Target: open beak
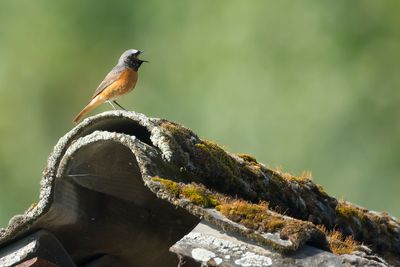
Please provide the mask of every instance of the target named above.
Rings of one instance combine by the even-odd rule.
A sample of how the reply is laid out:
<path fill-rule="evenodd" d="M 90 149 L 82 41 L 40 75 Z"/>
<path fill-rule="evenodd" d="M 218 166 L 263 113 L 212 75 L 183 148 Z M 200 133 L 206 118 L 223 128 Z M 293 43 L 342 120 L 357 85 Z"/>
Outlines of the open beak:
<path fill-rule="evenodd" d="M 136 52 L 136 56 L 140 61 L 148 63 L 150 62 L 146 60 L 139 59 L 139 55 L 143 53 L 144 53 L 144 51 L 138 50 L 137 54 Z"/>

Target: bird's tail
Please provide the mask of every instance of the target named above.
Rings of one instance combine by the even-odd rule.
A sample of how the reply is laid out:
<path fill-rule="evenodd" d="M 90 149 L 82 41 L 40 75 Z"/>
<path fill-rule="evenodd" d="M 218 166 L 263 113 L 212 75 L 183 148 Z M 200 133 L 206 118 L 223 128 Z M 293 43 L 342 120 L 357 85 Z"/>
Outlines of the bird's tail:
<path fill-rule="evenodd" d="M 95 97 L 94 99 L 89 102 L 90 103 L 86 105 L 73 120 L 74 123 L 78 123 L 82 118 L 85 114 L 91 111 L 104 102 L 105 101 L 98 97 Z"/>

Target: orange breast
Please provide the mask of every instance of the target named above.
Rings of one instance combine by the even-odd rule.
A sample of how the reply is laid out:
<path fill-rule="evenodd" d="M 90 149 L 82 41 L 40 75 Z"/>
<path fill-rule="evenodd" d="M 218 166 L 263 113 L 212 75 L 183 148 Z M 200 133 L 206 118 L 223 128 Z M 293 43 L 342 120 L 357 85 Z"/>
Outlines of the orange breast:
<path fill-rule="evenodd" d="M 133 89 L 136 84 L 138 77 L 137 72 L 133 70 L 129 69 L 128 69 L 121 73 L 121 74 L 118 80 L 105 89 L 102 93 L 102 96 L 107 100 L 114 100 L 123 95 L 129 92 Z"/>

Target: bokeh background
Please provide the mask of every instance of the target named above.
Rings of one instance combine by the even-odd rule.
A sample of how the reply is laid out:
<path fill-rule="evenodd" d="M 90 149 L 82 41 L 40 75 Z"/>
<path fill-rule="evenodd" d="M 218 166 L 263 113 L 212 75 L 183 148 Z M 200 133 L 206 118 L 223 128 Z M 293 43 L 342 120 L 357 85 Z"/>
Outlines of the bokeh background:
<path fill-rule="evenodd" d="M 122 105 L 148 115 L 177 121 L 191 128 L 202 137 L 216 141 L 230 151 L 252 154 L 268 166 L 278 167 L 298 175 L 304 170 L 312 171 L 314 180 L 335 196 L 351 201 L 370 209 L 387 211 L 400 217 L 400 30 L 399 1 L 372 0 L 354 1 L 263 1 L 211 1 L 122 1 L 95 0 L 89 1 L 16 0 L 0 2 L 0 226 L 4 226 L 12 215 L 23 212 L 30 204 L 38 199 L 39 180 L 49 154 L 59 138 L 73 127 L 71 120 L 86 103 L 99 83 L 125 49 L 134 48 L 145 50 L 144 58 L 152 61 L 140 69 L 140 79 L 135 91 L 119 101 Z M 104 104 L 96 113 L 110 109 Z"/>

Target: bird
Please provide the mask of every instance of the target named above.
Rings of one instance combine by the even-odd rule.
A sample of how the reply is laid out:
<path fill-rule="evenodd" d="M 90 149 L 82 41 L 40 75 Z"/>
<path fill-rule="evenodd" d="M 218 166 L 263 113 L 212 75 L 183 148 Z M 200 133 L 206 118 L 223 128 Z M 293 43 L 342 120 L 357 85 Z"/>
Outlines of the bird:
<path fill-rule="evenodd" d="M 83 116 L 105 102 L 107 102 L 115 109 L 116 109 L 113 103 L 119 107 L 125 110 L 116 100 L 119 97 L 128 93 L 134 89 L 138 79 L 138 71 L 143 62 L 149 62 L 146 60 L 139 59 L 139 55 L 143 53 L 143 51 L 134 49 L 128 49 L 120 57 L 117 63 L 100 84 L 95 91 L 90 101 L 76 116 L 73 120 L 74 123 L 79 123 Z"/>

